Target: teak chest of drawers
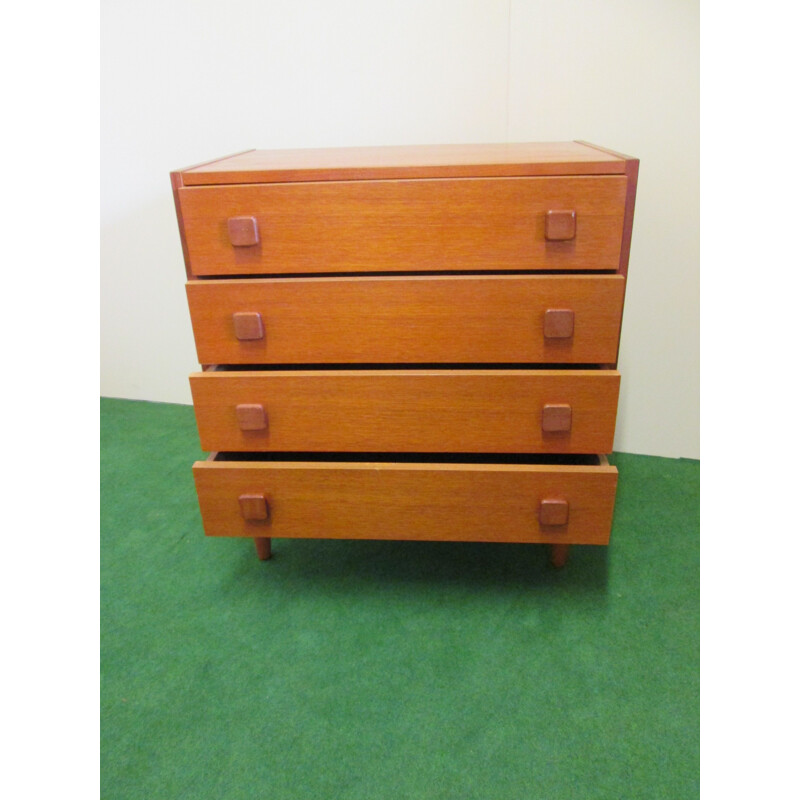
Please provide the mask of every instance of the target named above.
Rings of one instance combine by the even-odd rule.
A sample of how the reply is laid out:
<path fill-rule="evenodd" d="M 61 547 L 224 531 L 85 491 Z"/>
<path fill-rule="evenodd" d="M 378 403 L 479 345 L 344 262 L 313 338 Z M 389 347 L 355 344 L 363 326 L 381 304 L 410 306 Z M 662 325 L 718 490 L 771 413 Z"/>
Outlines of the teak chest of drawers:
<path fill-rule="evenodd" d="M 253 537 L 260 557 L 269 558 L 271 538 L 349 538 L 549 543 L 553 564 L 564 565 L 570 544 L 608 544 L 618 475 L 605 457 L 613 447 L 620 377 L 616 369 L 639 161 L 583 142 L 247 152 L 171 173 L 187 276 L 187 296 L 201 371 L 189 377 L 202 447 L 212 454 L 193 468 L 206 535 Z"/>

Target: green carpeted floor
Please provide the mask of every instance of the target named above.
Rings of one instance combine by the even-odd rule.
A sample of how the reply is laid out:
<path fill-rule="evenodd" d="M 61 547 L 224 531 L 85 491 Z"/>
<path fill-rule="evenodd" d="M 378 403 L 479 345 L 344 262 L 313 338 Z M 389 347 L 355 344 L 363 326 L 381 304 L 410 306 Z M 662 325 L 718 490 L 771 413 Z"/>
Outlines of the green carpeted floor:
<path fill-rule="evenodd" d="M 101 401 L 102 447 L 102 667 L 101 671 L 102 797 L 111 800 L 302 798 L 354 800 L 453 798 L 458 800 L 695 798 L 699 793 L 699 462 L 614 454 L 620 477 L 611 548 L 574 548 L 564 571 L 550 569 L 544 546 L 274 540 L 272 561 L 259 563 L 250 540 L 204 538 L 191 477 L 191 461 L 201 456 L 191 407 L 107 399 Z"/>

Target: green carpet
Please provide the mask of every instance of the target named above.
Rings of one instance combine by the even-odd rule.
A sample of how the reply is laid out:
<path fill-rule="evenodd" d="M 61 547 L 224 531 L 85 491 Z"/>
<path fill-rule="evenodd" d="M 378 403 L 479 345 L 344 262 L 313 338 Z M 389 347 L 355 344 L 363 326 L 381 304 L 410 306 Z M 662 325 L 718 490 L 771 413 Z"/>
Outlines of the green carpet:
<path fill-rule="evenodd" d="M 201 456 L 191 407 L 106 399 L 101 401 L 101 647 L 101 791 L 106 800 L 289 798 L 388 800 L 442 798 L 487 800 L 633 798 L 681 800 L 699 796 L 699 462 L 615 453 L 620 478 L 611 548 L 573 548 L 565 570 L 551 569 L 543 546 L 472 544 L 274 540 L 272 561 L 258 562 L 251 540 L 204 538 L 193 488 L 190 462 Z"/>

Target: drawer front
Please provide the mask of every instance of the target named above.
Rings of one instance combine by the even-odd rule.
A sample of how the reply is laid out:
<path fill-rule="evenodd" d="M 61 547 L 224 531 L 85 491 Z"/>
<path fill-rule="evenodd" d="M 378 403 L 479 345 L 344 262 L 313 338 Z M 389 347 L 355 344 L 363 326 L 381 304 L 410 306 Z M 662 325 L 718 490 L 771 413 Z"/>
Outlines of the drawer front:
<path fill-rule="evenodd" d="M 197 462 L 193 470 L 206 535 L 293 538 L 379 539 L 596 544 L 608 544 L 617 482 L 617 470 L 603 461 L 601 466 L 552 466 L 536 465 L 271 462 Z M 263 518 L 245 520 L 244 514 Z"/>
<path fill-rule="evenodd" d="M 615 370 L 429 370 L 355 370 L 351 371 L 274 371 L 206 372 L 193 374 L 190 380 L 202 449 L 207 451 L 501 453 L 610 453 L 613 443 L 620 375 Z"/>
<path fill-rule="evenodd" d="M 615 363 L 626 279 L 619 275 L 564 276 L 422 277 L 382 277 L 227 280 L 197 280 L 186 285 L 199 363 L 205 364 L 445 363 Z M 242 333 L 236 322 L 242 316 L 257 315 L 260 323 L 254 334 Z M 552 324 L 566 312 L 569 323 L 565 329 Z"/>
<path fill-rule="evenodd" d="M 627 181 L 625 175 L 567 177 L 439 179 L 252 184 L 180 188 L 179 199 L 189 260 L 194 276 L 216 275 L 396 271 L 491 270 L 618 270 L 620 261 Z"/>

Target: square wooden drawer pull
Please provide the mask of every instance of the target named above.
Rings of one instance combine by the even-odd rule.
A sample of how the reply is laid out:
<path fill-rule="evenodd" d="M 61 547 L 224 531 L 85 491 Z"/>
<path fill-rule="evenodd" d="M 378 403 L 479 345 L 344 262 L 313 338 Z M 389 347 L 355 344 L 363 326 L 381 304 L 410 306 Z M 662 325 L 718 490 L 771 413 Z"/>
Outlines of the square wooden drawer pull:
<path fill-rule="evenodd" d="M 574 311 L 570 309 L 546 309 L 544 316 L 544 337 L 548 339 L 566 339 L 573 337 L 574 327 Z"/>
<path fill-rule="evenodd" d="M 238 498 L 241 515 L 245 520 L 256 521 L 264 521 L 269 519 L 269 507 L 264 495 L 254 494 L 243 494 Z"/>
<path fill-rule="evenodd" d="M 245 431 L 254 431 L 265 430 L 267 427 L 267 414 L 262 404 L 237 404 L 236 411 L 237 420 L 240 430 Z"/>
<path fill-rule="evenodd" d="M 260 313 L 256 312 L 237 312 L 233 314 L 234 333 L 237 339 L 244 341 L 262 339 L 264 335 L 264 327 Z"/>
<path fill-rule="evenodd" d="M 570 404 L 544 404 L 542 412 L 542 422 L 541 426 L 543 432 L 569 432 L 571 429 L 572 413 Z"/>
<path fill-rule="evenodd" d="M 551 241 L 564 241 L 574 239 L 576 232 L 576 212 L 573 210 L 551 210 L 546 213 L 545 236 L 546 240 Z"/>
<path fill-rule="evenodd" d="M 258 224 L 256 218 L 251 216 L 241 216 L 239 217 L 233 217 L 228 219 L 228 232 L 231 244 L 235 247 L 246 247 L 255 245 L 259 243 L 259 237 Z"/>
<path fill-rule="evenodd" d="M 540 524 L 544 526 L 563 525 L 567 525 L 569 514 L 569 503 L 567 500 L 554 498 L 540 500 L 539 515 Z"/>

